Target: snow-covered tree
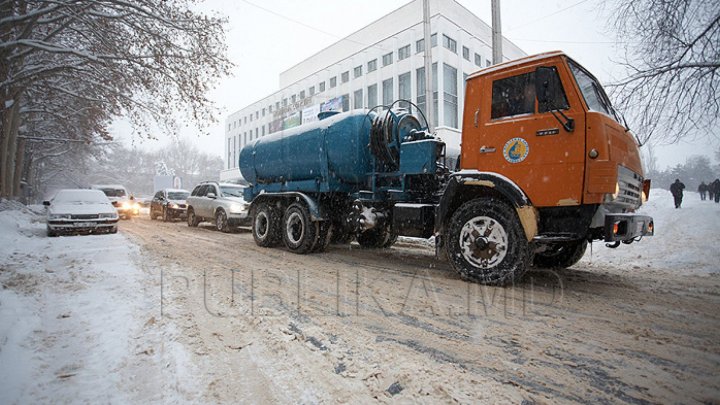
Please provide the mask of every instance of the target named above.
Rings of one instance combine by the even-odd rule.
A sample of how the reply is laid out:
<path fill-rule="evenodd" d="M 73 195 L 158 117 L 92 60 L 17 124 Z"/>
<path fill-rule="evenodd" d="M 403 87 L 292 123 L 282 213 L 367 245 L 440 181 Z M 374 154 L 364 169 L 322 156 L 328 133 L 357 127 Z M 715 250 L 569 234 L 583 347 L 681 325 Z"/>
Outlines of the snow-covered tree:
<path fill-rule="evenodd" d="M 25 123 L 31 119 L 53 120 L 61 123 L 85 121 L 86 127 L 70 135 L 72 139 L 108 139 L 107 125 L 113 117 L 124 116 L 130 119 L 140 136 L 149 134 L 152 126 L 158 124 L 173 133 L 178 116 L 187 117 L 202 129 L 215 120 L 213 105 L 205 96 L 217 80 L 228 73 L 231 65 L 225 56 L 224 20 L 199 14 L 194 10 L 195 0 L 0 0 L 0 159 L 0 195 L 7 196 L 17 193 L 17 168 L 24 166 L 23 129 L 31 130 Z M 53 137 L 55 133 L 34 127 L 33 137 Z"/>
<path fill-rule="evenodd" d="M 627 0 L 618 2 L 614 18 L 614 30 L 618 37 L 627 47 L 624 64 L 628 72 L 627 77 L 616 82 L 613 89 L 622 110 L 627 111 L 635 130 L 643 143 L 652 137 L 657 141 L 674 142 L 689 135 L 709 135 L 712 139 L 720 136 L 718 129 L 720 113 L 720 3 L 716 0 Z"/>

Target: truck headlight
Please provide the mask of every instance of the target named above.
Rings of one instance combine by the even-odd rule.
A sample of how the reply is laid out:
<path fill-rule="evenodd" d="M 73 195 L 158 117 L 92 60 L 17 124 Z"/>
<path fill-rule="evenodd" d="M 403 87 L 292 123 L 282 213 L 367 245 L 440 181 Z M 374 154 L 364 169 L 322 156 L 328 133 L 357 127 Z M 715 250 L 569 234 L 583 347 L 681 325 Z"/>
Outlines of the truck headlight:
<path fill-rule="evenodd" d="M 68 214 L 50 214 L 49 217 L 50 220 L 55 220 L 70 219 L 70 215 Z"/>
<path fill-rule="evenodd" d="M 614 198 L 612 199 L 617 199 L 620 193 L 620 187 L 618 182 L 616 182 L 616 187 L 615 191 L 612 196 Z"/>

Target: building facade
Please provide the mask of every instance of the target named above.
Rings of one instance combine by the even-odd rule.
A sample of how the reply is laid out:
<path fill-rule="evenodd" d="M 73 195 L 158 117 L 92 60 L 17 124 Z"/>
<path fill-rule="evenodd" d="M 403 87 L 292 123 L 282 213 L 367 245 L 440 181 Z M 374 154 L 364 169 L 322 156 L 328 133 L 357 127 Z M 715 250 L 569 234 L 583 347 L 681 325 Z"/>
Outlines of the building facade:
<path fill-rule="evenodd" d="M 423 0 L 415 0 L 398 9 L 281 73 L 280 78 L 281 90 L 230 115 L 225 123 L 225 168 L 220 174 L 221 181 L 240 181 L 241 177 L 238 167 L 238 160 L 242 147 L 258 138 L 316 120 L 319 112 L 328 110 L 343 111 L 389 105 L 396 100 L 410 100 L 424 111 L 427 107 L 425 91 Z M 446 142 L 448 155 L 459 154 L 465 82 L 467 75 L 492 64 L 492 31 L 490 26 L 453 0 L 430 0 L 432 58 L 433 114 L 433 126 L 437 135 Z M 527 55 L 508 39 L 503 39 L 503 60 L 513 60 Z"/>

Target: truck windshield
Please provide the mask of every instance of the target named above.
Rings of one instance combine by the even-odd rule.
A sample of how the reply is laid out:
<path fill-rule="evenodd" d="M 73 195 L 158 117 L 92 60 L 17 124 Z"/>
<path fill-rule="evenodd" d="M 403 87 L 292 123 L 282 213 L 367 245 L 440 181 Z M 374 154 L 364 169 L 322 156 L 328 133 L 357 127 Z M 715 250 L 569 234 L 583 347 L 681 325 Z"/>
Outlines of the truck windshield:
<path fill-rule="evenodd" d="M 602 112 L 612 117 L 617 121 L 621 121 L 612 106 L 604 90 L 597 80 L 583 68 L 572 60 L 568 60 L 572 72 L 587 104 L 590 110 Z"/>

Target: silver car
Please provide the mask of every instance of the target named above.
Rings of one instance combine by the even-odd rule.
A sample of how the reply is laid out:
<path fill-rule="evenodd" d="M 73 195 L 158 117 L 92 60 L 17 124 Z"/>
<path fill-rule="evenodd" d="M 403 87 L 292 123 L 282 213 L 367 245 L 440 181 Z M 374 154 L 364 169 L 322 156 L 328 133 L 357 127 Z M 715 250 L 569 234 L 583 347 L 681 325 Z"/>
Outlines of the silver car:
<path fill-rule="evenodd" d="M 216 229 L 223 232 L 229 232 L 232 228 L 250 224 L 250 218 L 248 214 L 249 203 L 244 200 L 243 196 L 244 186 L 236 184 L 212 182 L 203 182 L 194 188 L 190 196 L 186 198 L 187 206 L 187 222 L 189 226 L 196 227 L 200 222 L 207 221 L 214 222 Z"/>
<path fill-rule="evenodd" d="M 57 192 L 53 198 L 42 203 L 47 207 L 47 230 L 48 236 L 57 236 L 64 233 L 96 233 L 100 232 L 107 233 L 117 233 L 118 213 L 106 195 L 101 190 L 85 189 L 65 189 Z"/>

